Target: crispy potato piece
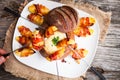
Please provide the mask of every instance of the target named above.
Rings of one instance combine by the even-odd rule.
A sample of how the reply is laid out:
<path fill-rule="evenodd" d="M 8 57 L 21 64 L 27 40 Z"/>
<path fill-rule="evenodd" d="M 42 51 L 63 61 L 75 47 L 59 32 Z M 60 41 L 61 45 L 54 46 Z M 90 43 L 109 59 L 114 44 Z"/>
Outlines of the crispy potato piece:
<path fill-rule="evenodd" d="M 75 40 L 73 39 L 69 39 L 67 43 L 68 44 L 75 44 Z"/>
<path fill-rule="evenodd" d="M 94 32 L 93 29 L 88 28 L 93 25 L 94 25 L 95 21 L 95 19 L 91 17 L 83 17 L 79 19 L 81 20 L 80 21 L 78 27 L 73 31 L 75 35 L 79 36 L 78 37 L 82 36 L 80 37 L 85 37 L 92 34 Z"/>
<path fill-rule="evenodd" d="M 38 4 L 37 3 L 37 7 L 36 7 L 39 15 L 40 12 L 40 14 L 45 15 L 49 12 L 49 9 L 46 7 L 42 5 Z"/>
<path fill-rule="evenodd" d="M 85 37 L 89 35 L 91 35 L 89 28 L 85 27 L 78 27 L 75 31 L 74 29 L 74 34 L 78 36 L 79 37 Z"/>
<path fill-rule="evenodd" d="M 18 29 L 21 35 L 27 37 L 31 37 L 32 35 L 32 33 L 30 29 L 24 26 L 19 26 Z"/>
<path fill-rule="evenodd" d="M 21 45 L 30 44 L 31 42 L 30 38 L 29 37 L 21 36 L 17 36 L 16 39 Z"/>
<path fill-rule="evenodd" d="M 44 39 L 41 35 L 39 31 L 40 30 L 36 30 L 33 32 L 31 32 L 30 29 L 23 26 L 19 26 L 18 29 L 20 32 L 22 36 L 17 36 L 16 39 L 21 45 L 28 45 L 28 46 L 22 49 L 16 51 L 16 54 L 21 57 L 26 57 L 33 54 L 34 52 L 35 51 L 31 48 L 33 48 L 37 50 L 41 50 L 43 47 L 44 43 Z"/>
<path fill-rule="evenodd" d="M 84 17 L 80 18 L 80 26 L 85 27 L 89 27 L 93 25 L 94 25 L 95 21 L 95 19 L 91 17 Z"/>
<path fill-rule="evenodd" d="M 35 30 L 32 34 L 32 44 L 33 48 L 37 50 L 41 50 L 43 48 L 44 44 L 44 38 L 43 38 L 38 30 Z"/>
<path fill-rule="evenodd" d="M 38 25 L 41 25 L 42 24 L 44 20 L 43 17 L 35 13 L 30 14 L 28 15 L 28 19 L 32 22 Z"/>
<path fill-rule="evenodd" d="M 35 51 L 33 49 L 29 48 L 25 48 L 15 51 L 16 55 L 20 56 L 21 57 L 27 57 L 35 53 Z"/>
<path fill-rule="evenodd" d="M 57 43 L 57 47 L 59 48 L 61 47 L 65 47 L 69 44 L 66 43 L 68 42 L 67 38 L 66 38 L 62 40 Z"/>
<path fill-rule="evenodd" d="M 49 11 L 49 10 L 46 6 L 39 4 L 34 4 L 30 6 L 29 5 L 28 10 L 32 13 L 36 13 L 40 15 L 46 15 Z"/>
<path fill-rule="evenodd" d="M 37 11 L 35 5 L 34 4 L 30 6 L 29 5 L 28 9 L 30 13 L 37 13 Z"/>
<path fill-rule="evenodd" d="M 51 61 L 60 59 L 64 54 L 65 50 L 65 48 L 66 47 L 62 48 L 54 53 L 52 54 L 48 57 L 46 58 L 49 59 Z"/>
<path fill-rule="evenodd" d="M 47 37 L 47 38 L 54 34 L 54 32 L 58 30 L 59 29 L 55 26 L 50 26 L 49 28 L 48 26 L 48 30 L 47 28 L 45 32 L 45 37 Z"/>

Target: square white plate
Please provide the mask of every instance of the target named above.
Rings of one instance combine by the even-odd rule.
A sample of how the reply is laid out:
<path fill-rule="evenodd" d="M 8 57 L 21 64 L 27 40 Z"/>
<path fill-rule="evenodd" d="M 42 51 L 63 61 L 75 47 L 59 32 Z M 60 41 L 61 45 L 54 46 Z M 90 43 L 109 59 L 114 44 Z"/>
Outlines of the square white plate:
<path fill-rule="evenodd" d="M 90 66 L 87 66 L 90 65 L 95 55 L 95 54 L 97 47 L 99 36 L 99 25 L 96 19 L 96 23 L 91 27 L 94 31 L 94 32 L 91 36 L 85 37 L 79 37 L 79 38 L 77 37 L 75 38 L 76 42 L 77 43 L 79 48 L 84 48 L 88 50 L 88 55 L 84 58 L 83 58 L 88 64 L 88 65 L 86 63 L 82 60 L 81 59 L 80 64 L 78 64 L 69 56 L 64 59 L 68 62 L 66 63 L 64 63 L 60 61 L 57 61 L 58 64 L 59 75 L 63 77 L 73 78 L 81 76 L 82 74 L 86 72 L 89 67 Z M 34 31 L 38 26 L 24 19 L 25 18 L 27 19 L 27 15 L 30 14 L 28 10 L 28 6 L 32 5 L 33 4 L 41 4 L 49 8 L 49 9 L 53 9 L 53 8 L 64 5 L 64 4 L 59 3 L 51 1 L 43 0 L 34 0 L 36 1 L 32 1 L 26 5 L 21 14 L 22 17 L 19 18 L 17 23 L 16 26 L 14 33 L 12 46 L 13 50 L 14 50 L 20 47 L 21 46 L 15 39 L 15 37 L 20 35 L 19 31 L 18 30 L 18 26 L 19 26 L 23 25 L 27 27 L 32 31 Z M 57 75 L 56 62 L 56 61 L 54 61 L 50 62 L 43 57 L 41 55 L 37 50 L 36 53 L 28 57 L 21 57 L 17 56 L 14 52 L 14 54 L 17 60 L 26 65 L 38 70 L 52 74 Z M 92 17 L 92 16 L 85 12 L 80 10 L 76 9 L 78 12 L 80 17 Z M 23 16 L 24 18 L 22 18 Z"/>

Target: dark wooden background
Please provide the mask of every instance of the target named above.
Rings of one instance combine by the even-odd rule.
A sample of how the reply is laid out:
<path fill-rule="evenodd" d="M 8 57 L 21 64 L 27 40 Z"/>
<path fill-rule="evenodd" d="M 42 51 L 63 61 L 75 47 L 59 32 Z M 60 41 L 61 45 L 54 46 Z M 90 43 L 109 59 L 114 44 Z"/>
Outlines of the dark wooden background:
<path fill-rule="evenodd" d="M 105 41 L 101 44 L 99 43 L 96 55 L 92 64 L 94 66 L 105 76 L 107 80 L 120 80 L 120 0 L 73 0 L 76 1 L 81 1 L 89 3 L 94 5 L 97 6 L 104 11 L 112 11 L 112 17 L 111 24 L 109 28 L 108 33 L 107 33 Z M 25 1 L 23 0 L 0 0 L 0 48 L 2 48 L 4 43 L 5 34 L 10 24 L 14 21 L 15 17 L 8 13 L 3 10 L 5 6 L 6 7 L 9 7 L 17 11 L 18 8 L 21 2 Z M 4 70 L 1 66 L 0 68 L 0 80 L 24 80 L 26 79 L 19 78 L 14 76 L 9 73 L 4 71 Z M 87 74 L 85 80 L 99 80 L 99 78 L 93 74 L 89 69 L 87 72 Z M 56 1 L 60 1 L 58 0 L 53 0 Z"/>

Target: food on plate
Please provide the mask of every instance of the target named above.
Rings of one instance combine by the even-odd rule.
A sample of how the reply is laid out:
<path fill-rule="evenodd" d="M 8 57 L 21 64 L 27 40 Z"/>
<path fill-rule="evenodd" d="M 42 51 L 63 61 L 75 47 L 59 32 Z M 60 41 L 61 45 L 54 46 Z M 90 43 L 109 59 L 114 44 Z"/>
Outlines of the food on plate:
<path fill-rule="evenodd" d="M 91 17 L 81 17 L 80 20 L 80 26 L 85 27 L 89 27 L 93 25 L 94 25 L 95 21 L 95 19 Z"/>
<path fill-rule="evenodd" d="M 35 13 L 30 14 L 28 15 L 28 19 L 32 22 L 38 25 L 41 25 L 42 24 L 44 20 L 42 16 Z"/>
<path fill-rule="evenodd" d="M 30 29 L 24 26 L 20 26 L 19 25 L 18 30 L 22 36 L 28 37 L 32 36 L 32 33 Z"/>
<path fill-rule="evenodd" d="M 89 28 L 90 26 L 94 25 L 95 21 L 95 19 L 91 17 L 82 17 L 81 19 L 80 17 L 79 23 L 77 24 L 79 24 L 75 30 L 73 31 L 75 35 L 79 36 L 77 37 L 83 36 L 81 37 L 86 37 L 87 35 L 91 35 L 93 33 L 93 29 Z"/>
<path fill-rule="evenodd" d="M 72 8 L 68 6 L 62 6 L 60 7 L 55 8 L 50 11 L 49 12 L 45 17 L 46 24 L 47 23 L 50 27 L 51 25 L 58 26 L 56 27 L 60 30 L 58 31 L 65 32 L 66 33 L 71 31 L 77 27 L 78 21 L 78 13 L 76 12 L 77 11 Z"/>
<path fill-rule="evenodd" d="M 45 44 L 44 48 L 47 54 L 51 54 L 60 49 L 56 47 L 58 46 L 56 46 L 58 42 L 66 38 L 66 34 L 59 31 L 55 31 L 53 34 L 52 36 L 51 34 L 51 36 L 47 38 L 46 36 L 45 40 Z M 48 31 L 47 29 L 46 31 Z M 54 26 L 53 25 L 53 27 L 54 27 Z M 48 27 L 48 29 L 49 29 L 49 28 Z"/>
<path fill-rule="evenodd" d="M 46 15 L 49 11 L 49 9 L 45 6 L 41 4 L 34 4 L 30 6 L 29 5 L 28 9 L 30 13 L 28 16 L 28 19 L 32 22 L 38 25 L 39 25 L 43 24 L 44 20 L 43 17 L 44 19 L 44 15 Z"/>
<path fill-rule="evenodd" d="M 86 55 L 87 57 L 88 51 L 89 50 L 83 49 L 74 49 L 76 50 L 72 50 L 71 55 L 72 53 L 72 58 L 74 58 L 78 64 L 80 63 L 79 60 L 85 57 Z"/>
<path fill-rule="evenodd" d="M 45 47 L 43 48 L 44 54 L 44 56 L 42 52 L 42 54 L 43 56 L 47 58 L 47 59 L 51 61 L 55 60 L 64 59 L 66 56 L 71 55 L 72 58 L 76 60 L 80 60 L 80 59 L 85 57 L 87 53 L 87 50 L 85 49 L 78 49 L 77 44 L 75 42 L 75 35 L 79 37 L 82 36 L 86 37 L 87 35 L 91 35 L 93 31 L 91 30 L 93 29 L 89 29 L 95 22 L 94 18 L 88 17 L 83 17 L 79 19 L 76 10 L 68 6 L 60 6 L 62 7 L 58 7 L 53 9 L 46 15 L 45 16 L 45 20 L 48 25 L 48 27 L 45 31 Z M 62 33 L 64 36 L 64 38 L 63 39 L 59 38 L 63 36 L 58 34 Z"/>
<path fill-rule="evenodd" d="M 46 58 L 51 61 L 55 60 L 59 60 L 64 54 L 65 52 L 65 48 L 62 48 L 56 51 L 52 54 L 47 57 Z"/>
<path fill-rule="evenodd" d="M 48 56 L 46 58 L 50 61 L 57 60 L 61 60 L 68 56 L 69 54 L 70 56 L 71 50 L 70 48 L 69 50 L 69 46 L 71 46 L 73 48 L 77 47 L 76 46 L 76 44 L 72 42 L 72 44 L 67 38 L 60 40 L 57 44 L 57 46 L 56 44 L 57 49 L 60 49 L 54 52 Z"/>
<path fill-rule="evenodd" d="M 66 48 L 68 44 L 73 44 L 74 41 L 70 40 L 67 39 L 66 33 L 60 32 L 56 26 L 51 26 L 47 28 L 45 32 L 45 37 L 44 42 L 45 40 L 44 48 L 43 46 L 42 52 L 40 51 L 42 55 L 50 61 L 61 59 L 68 55 L 70 53 L 67 52 L 66 54 Z"/>
<path fill-rule="evenodd" d="M 47 37 L 47 38 L 54 34 L 54 32 L 58 30 L 59 29 L 55 27 L 57 26 L 51 26 L 47 28 L 45 32 L 45 37 Z"/>
<path fill-rule="evenodd" d="M 17 36 L 16 39 L 21 45 L 24 45 L 32 43 L 31 42 L 30 37 L 21 36 Z"/>
<path fill-rule="evenodd" d="M 16 55 L 20 56 L 21 57 L 27 57 L 35 53 L 36 52 L 32 49 L 28 47 L 24 48 L 23 48 L 15 51 Z"/>
<path fill-rule="evenodd" d="M 69 6 L 64 5 L 64 6 L 57 7 L 51 10 L 50 10 L 46 7 L 40 4 L 34 4 L 30 6 L 29 5 L 28 9 L 30 13 L 28 16 L 28 19 L 32 22 L 36 24 L 41 25 L 45 28 L 45 29 L 41 31 L 41 30 L 30 31 L 30 29 L 24 26 L 17 27 L 21 35 L 16 37 L 16 40 L 22 45 L 30 44 L 30 46 L 29 47 L 17 52 L 18 55 L 22 54 L 22 56 L 26 56 L 30 51 L 30 55 L 33 54 L 32 51 L 34 49 L 40 51 L 40 54 L 48 60 L 50 61 L 57 60 L 62 60 L 68 56 L 68 54 L 72 58 L 77 61 L 86 56 L 88 52 L 86 49 L 81 48 L 79 49 L 77 44 L 75 41 L 75 36 L 80 37 L 86 37 L 89 35 L 93 35 L 91 34 L 95 31 L 90 27 L 94 25 L 95 21 L 95 19 L 91 17 L 80 17 L 75 9 Z M 46 27 L 42 25 L 45 24 L 46 24 Z M 24 53 L 25 51 L 25 55 Z"/>
<path fill-rule="evenodd" d="M 91 34 L 95 31 L 94 30 L 86 27 L 78 27 L 74 30 L 74 34 L 79 37 L 85 37 L 89 35 L 93 35 Z"/>
<path fill-rule="evenodd" d="M 72 57 L 76 60 L 83 58 L 87 55 L 88 51 L 84 49 L 77 49 L 73 51 L 72 52 Z"/>
<path fill-rule="evenodd" d="M 28 9 L 30 13 L 36 13 L 43 16 L 44 15 L 46 15 L 49 11 L 49 9 L 45 6 L 41 4 L 34 4 L 30 6 L 29 5 Z"/>
<path fill-rule="evenodd" d="M 41 50 L 43 48 L 44 44 L 44 38 L 43 38 L 38 30 L 35 30 L 32 34 L 32 40 L 31 38 L 33 48 L 37 50 Z"/>
<path fill-rule="evenodd" d="M 26 57 L 31 55 L 35 52 L 34 51 L 33 49 L 37 50 L 41 50 L 44 44 L 44 40 L 43 35 L 42 37 L 39 30 L 36 30 L 32 32 L 29 28 L 28 28 L 24 26 L 20 26 L 19 25 L 18 30 L 21 34 L 21 36 L 17 36 L 16 39 L 22 46 L 27 45 L 29 46 L 25 47 L 25 49 L 17 50 L 16 53 L 17 54 L 21 57 Z"/>
<path fill-rule="evenodd" d="M 66 33 L 64 33 L 58 30 L 56 26 L 50 26 L 49 28 L 48 26 L 48 30 L 47 28 L 45 33 L 47 33 L 45 34 L 49 33 L 49 36 L 45 36 L 45 40 L 44 49 L 43 47 L 42 52 L 40 51 L 43 56 L 48 60 L 50 61 L 62 59 L 68 56 L 68 54 L 69 56 L 71 51 L 68 46 L 72 46 L 72 48 L 76 48 L 76 44 L 74 40 L 75 39 L 68 39 Z"/>

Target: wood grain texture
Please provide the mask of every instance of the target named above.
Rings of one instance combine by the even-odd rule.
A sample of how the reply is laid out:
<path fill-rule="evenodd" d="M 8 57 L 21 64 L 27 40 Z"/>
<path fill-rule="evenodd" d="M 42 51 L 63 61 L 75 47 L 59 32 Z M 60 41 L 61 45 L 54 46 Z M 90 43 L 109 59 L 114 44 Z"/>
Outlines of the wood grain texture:
<path fill-rule="evenodd" d="M 94 60 L 92 64 L 94 66 L 100 71 L 101 71 L 106 78 L 108 80 L 120 80 L 120 17 L 120 0 L 79 0 L 75 0 L 77 3 L 81 1 L 87 3 L 93 4 L 93 5 L 97 6 L 104 11 L 112 11 L 112 17 L 111 24 L 110 26 L 104 42 L 101 44 L 99 43 L 97 50 L 97 52 L 95 56 Z M 5 34 L 5 33 L 8 28 L 10 24 L 15 18 L 15 17 L 8 13 L 4 11 L 3 12 L 3 8 L 6 6 L 10 6 L 9 7 L 13 8 L 13 5 L 14 7 L 15 11 L 23 0 L 0 0 L 0 45 L 1 43 L 0 47 L 2 47 L 4 42 Z M 11 74 L 6 72 L 2 69 L 0 69 L 0 80 L 26 80 L 16 77 L 12 76 Z M 97 76 L 95 76 L 89 69 L 86 76 L 86 79 L 89 80 L 99 80 Z M 14 4 L 11 4 L 12 3 Z"/>

